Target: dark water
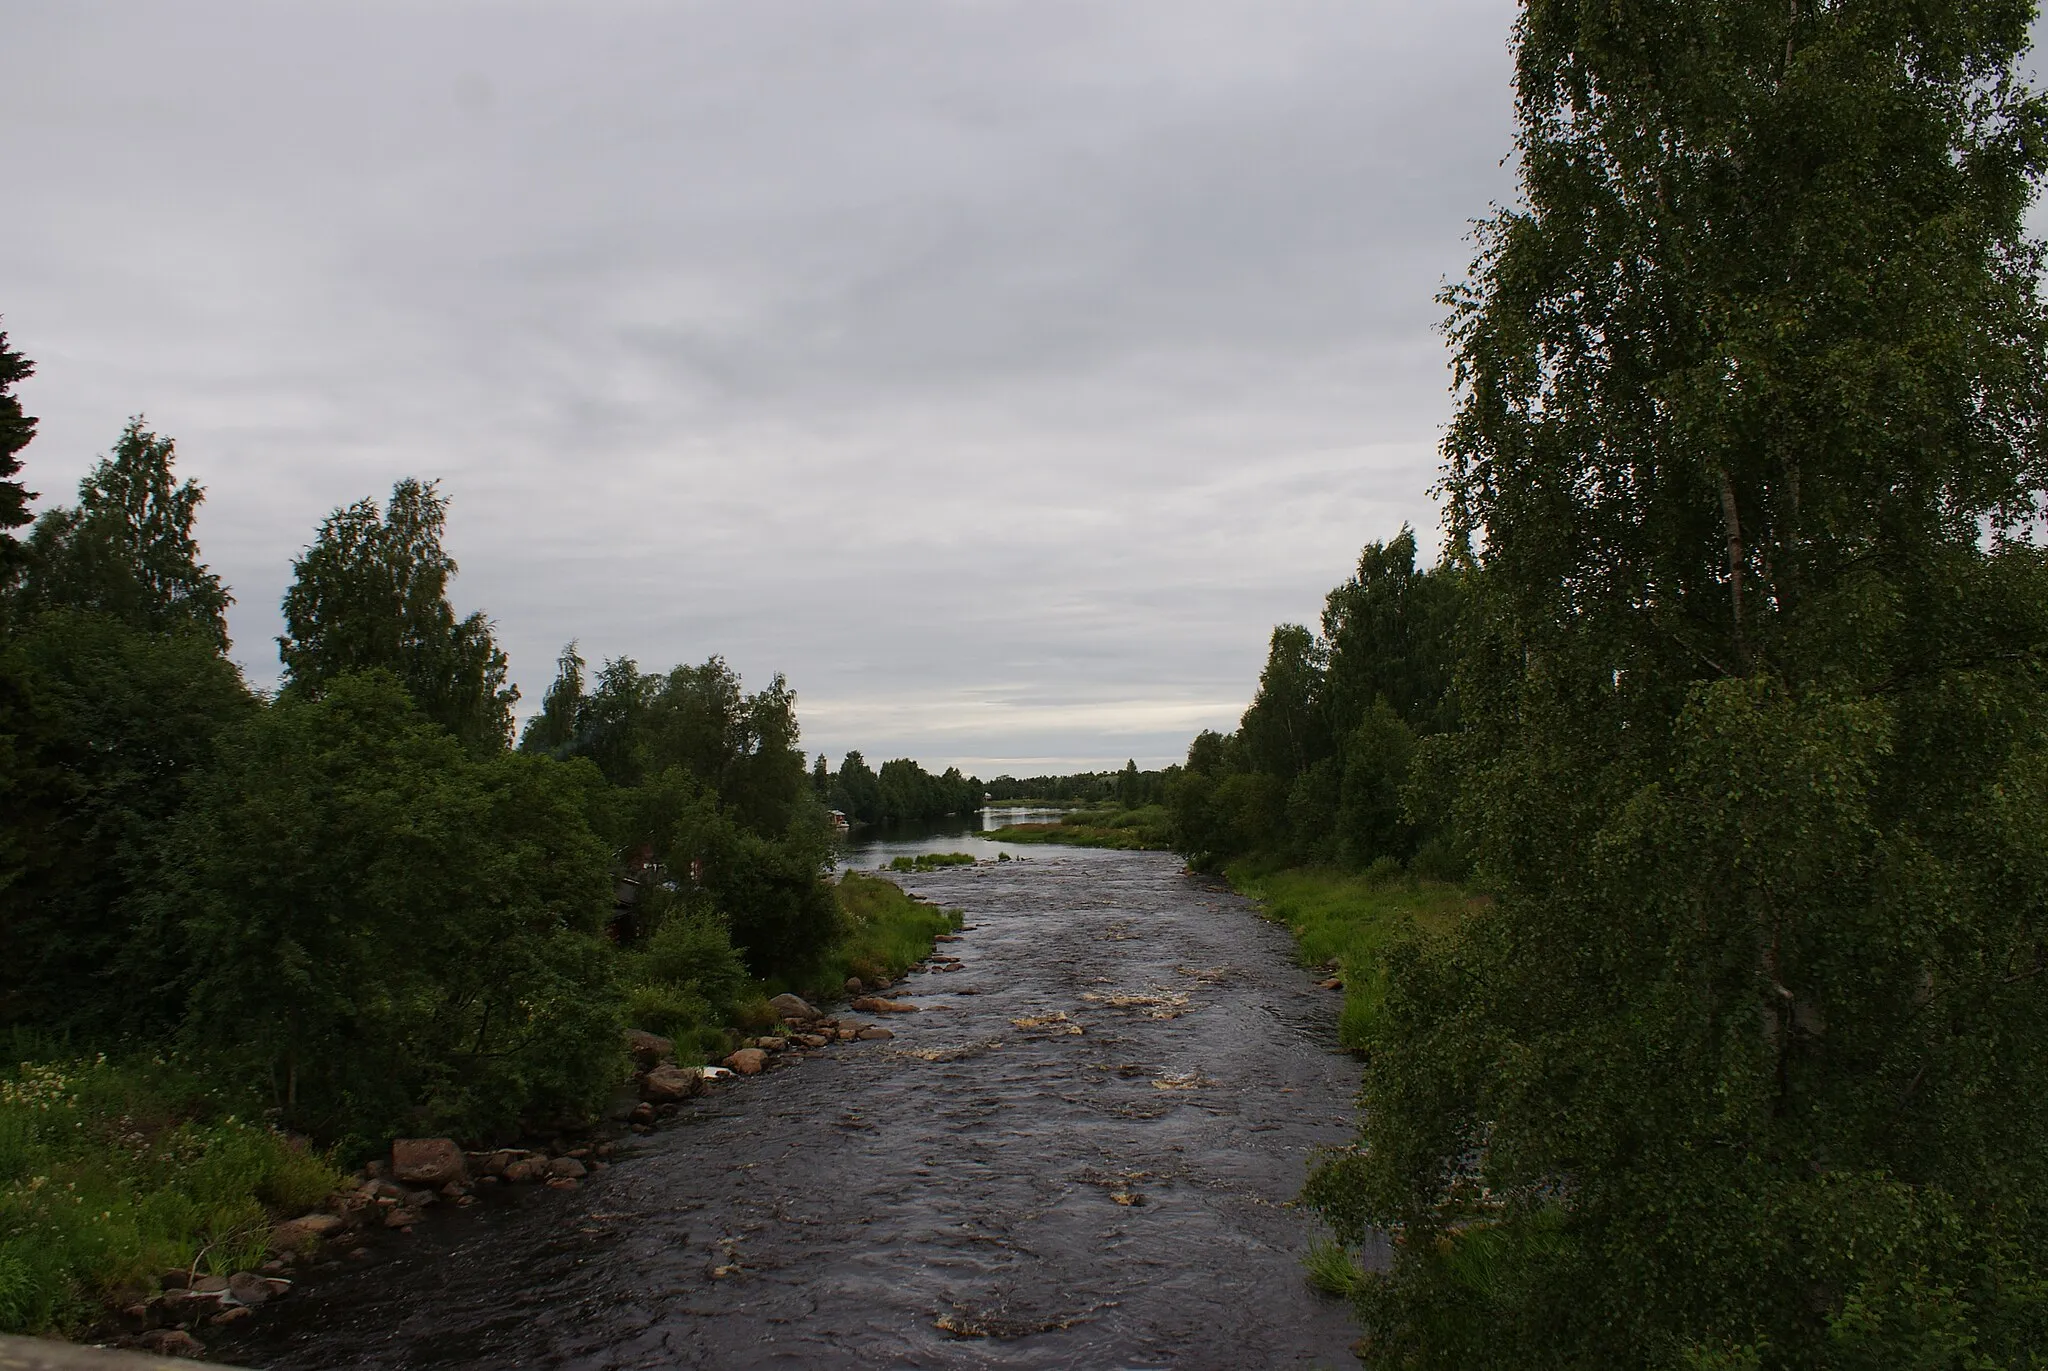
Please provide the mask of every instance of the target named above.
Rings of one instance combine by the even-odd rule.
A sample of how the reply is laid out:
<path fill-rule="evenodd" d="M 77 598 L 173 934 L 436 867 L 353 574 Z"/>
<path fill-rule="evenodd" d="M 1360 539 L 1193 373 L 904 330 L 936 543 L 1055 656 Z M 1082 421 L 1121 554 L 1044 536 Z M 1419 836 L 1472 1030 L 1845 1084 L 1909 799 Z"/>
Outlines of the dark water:
<path fill-rule="evenodd" d="M 575 1193 L 521 1187 L 467 1211 L 431 1211 L 412 1237 L 388 1239 L 371 1265 L 314 1279 L 215 1354 L 259 1368 L 1012 1367 L 1339 1367 L 1355 1335 L 1343 1308 L 1307 1287 L 1298 1260 L 1315 1234 L 1311 1219 L 1291 1207 L 1313 1146 L 1347 1139 L 1357 1068 L 1334 1050 L 1337 999 L 1292 963 L 1290 939 L 1234 896 L 1197 886 L 1169 856 L 1037 848 L 1021 860 L 907 878 L 912 889 L 968 911 L 969 932 L 941 949 L 964 967 L 911 978 L 922 1012 L 888 1017 L 895 1041 L 839 1046 L 721 1089 Z"/>

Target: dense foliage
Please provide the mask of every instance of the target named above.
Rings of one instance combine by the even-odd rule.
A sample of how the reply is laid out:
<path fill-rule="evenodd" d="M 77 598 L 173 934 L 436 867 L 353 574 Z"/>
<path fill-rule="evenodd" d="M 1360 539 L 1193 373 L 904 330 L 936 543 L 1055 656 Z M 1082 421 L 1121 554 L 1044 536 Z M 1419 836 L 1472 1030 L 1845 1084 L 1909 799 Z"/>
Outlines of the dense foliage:
<path fill-rule="evenodd" d="M 1453 540 L 1476 551 L 1444 776 L 1496 903 L 1446 938 L 1396 947 L 1366 1081 L 1362 1148 L 1324 1170 L 1311 1192 L 1345 1237 L 1393 1232 L 1394 1266 L 1361 1287 L 1370 1361 L 1387 1367 L 2038 1367 L 2048 1342 L 2048 865 L 2048 568 L 2038 547 L 2048 343 L 2038 288 L 2041 255 L 2020 224 L 2048 156 L 2045 109 L 2015 78 L 2033 5 L 1759 0 L 1707 5 L 1527 0 L 1517 37 L 1522 203 L 1489 224 L 1472 284 L 1453 293 L 1461 404 L 1446 445 Z"/>
<path fill-rule="evenodd" d="M 986 783 L 984 788 L 988 801 L 995 803 L 1031 803 L 1142 806 L 1160 802 L 1177 767 L 1142 772 L 1132 759 L 1119 771 L 1087 772 L 1064 775 L 1044 775 L 1021 778 L 1002 775 Z"/>
<path fill-rule="evenodd" d="M 193 528 L 205 492 L 175 475 L 176 446 L 135 419 L 80 485 L 76 504 L 46 510 L 25 540 L 10 539 L 0 597 L 0 890 L 0 1026 L 118 1051 L 183 1052 L 220 1094 L 274 1123 L 353 1150 L 403 1130 L 444 1129 L 477 1140 L 589 1116 L 624 1079 L 623 1025 L 673 1027 L 697 1050 L 725 1051 L 728 1027 L 757 1014 L 763 990 L 830 974 L 862 931 L 830 883 L 830 830 L 799 751 L 794 695 L 781 678 L 750 694 L 720 659 L 651 676 L 619 659 L 587 681 L 573 646 L 518 752 L 509 748 L 513 692 L 487 617 L 453 609 L 444 499 L 431 483 L 399 481 L 385 505 L 366 499 L 331 513 L 299 559 L 284 601 L 283 687 L 273 700 L 249 691 L 227 654 L 227 591 L 202 562 Z M 0 348 L 0 432 L 8 476 L 34 428 L 10 390 L 31 368 Z M 922 911 L 881 921 L 889 938 L 930 921 Z"/>
<path fill-rule="evenodd" d="M 951 766 L 935 777 L 910 758 L 886 761 L 878 772 L 869 767 L 859 751 L 846 754 L 836 773 L 828 771 L 825 757 L 821 753 L 813 770 L 813 787 L 821 799 L 855 823 L 928 822 L 952 815 L 972 814 L 982 806 L 983 787 L 978 778 L 965 776 Z"/>
<path fill-rule="evenodd" d="M 1461 852 L 1427 806 L 1409 806 L 1403 799 L 1423 743 L 1458 722 L 1450 686 L 1466 575 L 1450 565 L 1418 570 L 1414 535 L 1405 527 L 1395 539 L 1365 547 L 1355 575 L 1328 594 L 1319 635 L 1292 623 L 1276 627 L 1255 697 L 1233 734 L 1202 733 L 1191 746 L 1186 765 L 1165 789 L 1177 843 L 1195 865 L 1213 869 L 1236 857 L 1273 853 L 1301 863 L 1363 868 L 1380 859 L 1406 862 L 1421 854 L 1424 871 L 1453 876 L 1462 869 Z"/>
<path fill-rule="evenodd" d="M 480 754 L 502 749 L 510 738 L 517 689 L 507 685 L 508 664 L 481 612 L 457 619 L 445 593 L 457 565 L 442 547 L 447 505 L 434 485 L 407 478 L 397 483 L 384 510 L 368 498 L 329 514 L 311 546 L 294 562 L 295 577 L 282 602 L 287 631 L 278 639 L 287 692 L 316 697 L 337 677 L 370 670 L 387 670 L 401 681 L 417 708 Z"/>

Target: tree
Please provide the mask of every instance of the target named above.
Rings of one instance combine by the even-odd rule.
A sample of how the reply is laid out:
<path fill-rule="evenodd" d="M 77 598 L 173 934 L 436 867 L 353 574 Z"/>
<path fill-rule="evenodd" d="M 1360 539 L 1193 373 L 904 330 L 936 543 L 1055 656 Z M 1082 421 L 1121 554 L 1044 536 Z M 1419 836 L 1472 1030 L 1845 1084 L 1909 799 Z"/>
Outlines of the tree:
<path fill-rule="evenodd" d="M 12 588 L 24 553 L 13 531 L 31 522 L 27 504 L 34 496 L 19 479 L 21 452 L 34 437 L 36 420 L 26 414 L 13 388 L 34 373 L 34 366 L 26 357 L 8 347 L 5 333 L 0 331 L 0 634 L 7 633 Z M 15 745 L 29 707 L 22 683 L 0 666 L 0 813 L 15 814 L 24 802 L 22 764 Z M 4 893 L 17 878 L 25 858 L 15 824 L 0 824 L 0 893 Z"/>
<path fill-rule="evenodd" d="M 80 482 L 77 506 L 50 510 L 37 520 L 30 541 L 20 605 L 27 614 L 56 606 L 105 613 L 141 631 L 160 633 L 196 632 L 224 651 L 229 646 L 224 612 L 232 600 L 218 578 L 201 563 L 193 525 L 205 491 L 193 481 L 175 479 L 175 443 L 146 429 L 140 416 L 129 421 L 114 449 Z"/>
<path fill-rule="evenodd" d="M 529 721 L 520 739 L 519 750 L 526 753 L 562 757 L 572 755 L 585 702 L 584 662 L 573 641 L 563 647 L 559 657 L 556 678 L 544 695 L 541 711 Z"/>
<path fill-rule="evenodd" d="M 7 916 L 0 920 L 0 1020 L 74 1029 L 157 1029 L 177 1016 L 175 958 L 162 939 L 149 936 L 141 901 L 162 870 L 165 834 L 214 759 L 220 738 L 247 720 L 257 703 L 210 633 L 147 633 L 104 612 L 48 609 L 15 631 L 0 654 L 0 673 L 24 688 L 15 743 L 19 765 L 6 828 L 18 854 L 15 879 L 6 890 Z"/>
<path fill-rule="evenodd" d="M 1364 720 L 1377 701 L 1384 700 L 1409 728 L 1428 735 L 1454 725 L 1456 714 L 1452 685 L 1461 584 L 1456 567 L 1448 563 L 1428 572 L 1416 570 L 1416 544 L 1412 530 L 1405 526 L 1387 543 L 1369 543 L 1362 549 L 1356 574 L 1327 595 L 1321 633 L 1328 658 L 1323 696 L 1330 735 L 1344 739 Z"/>
<path fill-rule="evenodd" d="M 1330 751 L 1321 698 L 1326 655 L 1323 644 L 1305 627 L 1285 623 L 1273 629 L 1267 662 L 1261 676 L 1257 693 L 1240 722 L 1239 732 L 1250 768 L 1277 778 L 1284 789 Z"/>
<path fill-rule="evenodd" d="M 507 661 L 481 612 L 457 619 L 445 593 L 458 566 L 442 547 L 447 505 L 434 484 L 408 478 L 397 482 L 385 510 L 368 498 L 329 514 L 312 544 L 294 563 L 295 579 L 282 601 L 287 633 L 278 638 L 287 691 L 317 697 L 329 682 L 343 675 L 381 668 L 397 676 L 423 713 L 477 752 L 501 751 L 509 742 L 517 689 L 507 684 Z"/>
<path fill-rule="evenodd" d="M 832 793 L 834 806 L 856 820 L 869 823 L 881 821 L 885 816 L 882 794 L 876 774 L 866 763 L 858 750 L 846 753 L 837 773 Z"/>
<path fill-rule="evenodd" d="M 1370 1360 L 1381 1366 L 1978 1367 L 2033 1365 L 2047 1341 L 2048 1009 L 2039 978 L 2048 941 L 2048 566 L 2025 538 L 2047 492 L 2040 252 L 2020 222 L 2048 156 L 2048 115 L 2014 75 L 2034 7 L 2028 3 L 1527 1 L 1517 35 L 1522 204 L 1487 225 L 1473 283 L 1451 293 L 1461 403 L 1446 442 L 1450 532 L 1479 562 L 1458 689 L 1460 807 L 1497 903 L 1450 940 L 1397 949 L 1362 1099 L 1363 1147 L 1322 1170 L 1311 1194 L 1347 1238 L 1392 1229 L 1393 1265 L 1363 1288 Z"/>
<path fill-rule="evenodd" d="M 18 352 L 8 348 L 6 332 L 0 330 L 0 586 L 6 585 L 17 571 L 22 551 L 11 531 L 31 523 L 28 502 L 36 497 L 16 478 L 21 470 L 20 453 L 34 437 L 37 420 L 26 414 L 13 388 L 34 374 L 34 364 Z"/>
<path fill-rule="evenodd" d="M 388 671 L 331 677 L 317 698 L 287 694 L 222 746 L 224 754 L 178 822 L 157 907 L 161 938 L 176 939 L 193 971 L 184 1033 L 262 1081 L 287 1122 L 330 1136 L 378 1137 L 394 1127 L 447 1126 L 478 1137 L 594 1108 L 621 1078 L 616 994 L 601 931 L 611 909 L 607 851 L 583 821 L 586 765 L 504 754 L 478 758 L 421 713 Z"/>

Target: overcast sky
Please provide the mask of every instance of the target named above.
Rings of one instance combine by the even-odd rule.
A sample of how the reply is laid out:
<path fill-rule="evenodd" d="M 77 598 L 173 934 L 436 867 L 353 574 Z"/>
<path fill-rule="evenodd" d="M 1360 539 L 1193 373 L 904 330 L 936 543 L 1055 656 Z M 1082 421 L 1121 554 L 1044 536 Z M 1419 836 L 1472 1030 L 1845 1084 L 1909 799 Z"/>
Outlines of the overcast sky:
<path fill-rule="evenodd" d="M 531 710 L 565 641 L 656 669 L 721 653 L 756 686 L 780 669 L 797 689 L 807 745 L 997 774 L 1177 760 L 1199 727 L 1230 728 L 1250 694 L 1274 622 L 1312 619 L 1363 543 L 1411 523 L 1434 542 L 1434 444 L 1450 403 L 1436 292 L 1466 267 L 1469 222 L 1510 194 L 1509 0 L 671 0 L 667 3 L 125 4 L 0 0 L 0 128 L 6 128 L 0 324 L 40 368 L 20 393 L 43 425 L 27 456 L 32 487 L 61 501 L 134 412 L 177 440 L 182 471 L 204 483 L 203 549 L 234 591 L 235 655 L 255 685 L 275 682 L 277 607 L 296 554 L 326 511 L 413 474 L 440 479 L 450 500 L 457 608 L 492 614 Z"/>

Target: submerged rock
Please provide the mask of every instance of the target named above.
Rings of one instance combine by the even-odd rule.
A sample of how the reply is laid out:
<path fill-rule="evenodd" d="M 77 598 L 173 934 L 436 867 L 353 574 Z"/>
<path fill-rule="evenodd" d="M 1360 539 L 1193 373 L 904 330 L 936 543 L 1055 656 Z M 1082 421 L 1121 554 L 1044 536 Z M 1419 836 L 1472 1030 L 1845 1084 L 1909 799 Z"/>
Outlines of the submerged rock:
<path fill-rule="evenodd" d="M 850 1007 L 856 1010 L 873 1013 L 908 1013 L 919 1012 L 919 1006 L 899 1002 L 895 1000 L 876 997 L 863 997 L 852 1002 Z"/>

